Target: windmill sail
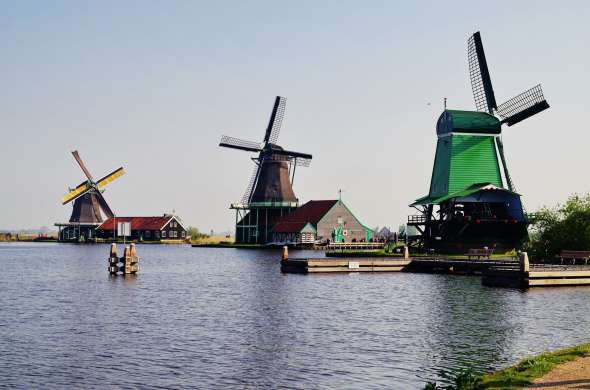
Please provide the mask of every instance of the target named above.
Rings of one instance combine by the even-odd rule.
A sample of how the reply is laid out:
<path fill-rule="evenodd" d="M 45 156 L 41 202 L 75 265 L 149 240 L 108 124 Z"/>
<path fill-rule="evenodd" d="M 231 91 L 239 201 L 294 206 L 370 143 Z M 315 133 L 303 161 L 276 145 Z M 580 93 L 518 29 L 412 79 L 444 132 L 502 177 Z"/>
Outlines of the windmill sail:
<path fill-rule="evenodd" d="M 62 204 L 66 205 L 65 204 L 83 195 L 92 189 L 92 186 L 87 183 L 89 182 L 84 182 L 68 193 L 62 197 Z"/>
<path fill-rule="evenodd" d="M 122 176 L 125 172 L 123 168 L 121 167 L 116 170 L 102 178 L 96 183 L 99 188 L 103 188 L 104 187 L 113 181 L 117 179 Z"/>
<path fill-rule="evenodd" d="M 504 174 L 507 184 L 509 190 L 513 192 L 515 192 L 515 188 L 512 181 L 507 165 L 504 153 L 504 149 L 503 142 L 502 143 L 501 137 L 496 137 L 496 142 L 499 153 L 503 168 Z"/>
<path fill-rule="evenodd" d="M 269 123 L 266 130 L 264 140 L 264 144 L 270 143 L 274 144 L 277 142 L 285 112 L 286 106 L 286 98 L 279 96 L 277 96 L 274 104 Z"/>
<path fill-rule="evenodd" d="M 242 150 L 254 152 L 260 152 L 262 147 L 260 143 L 252 141 L 244 140 L 237 138 L 224 135 L 221 139 L 219 146 L 224 147 Z"/>
<path fill-rule="evenodd" d="M 468 53 L 469 71 L 473 94 L 477 110 L 487 112 L 491 114 L 497 106 L 489 72 L 479 30 L 468 39 Z"/>
<path fill-rule="evenodd" d="M 241 203 L 244 205 L 248 205 L 252 196 L 252 193 L 255 187 L 260 170 L 260 166 L 261 162 L 254 167 L 254 168 L 246 189 L 243 196 L 242 195 Z"/>
<path fill-rule="evenodd" d="M 89 171 L 86 167 L 79 154 L 77 150 L 71 152 L 73 156 L 77 162 L 87 178 L 92 181 L 94 179 L 93 178 Z"/>
<path fill-rule="evenodd" d="M 544 97 L 540 83 L 534 87 L 501 104 L 497 110 L 498 115 L 503 118 L 502 123 L 506 123 L 509 127 L 540 112 L 550 107 Z"/>

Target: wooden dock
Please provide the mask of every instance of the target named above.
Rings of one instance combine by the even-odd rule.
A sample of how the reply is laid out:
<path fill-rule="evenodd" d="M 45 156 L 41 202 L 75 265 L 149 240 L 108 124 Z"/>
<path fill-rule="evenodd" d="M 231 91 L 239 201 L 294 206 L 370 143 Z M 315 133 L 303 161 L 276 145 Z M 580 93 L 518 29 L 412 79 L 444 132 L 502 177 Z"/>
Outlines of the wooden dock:
<path fill-rule="evenodd" d="M 281 271 L 285 273 L 300 273 L 307 274 L 311 273 L 366 272 L 409 272 L 438 273 L 468 275 L 481 275 L 483 285 L 493 287 L 501 287 L 524 288 L 558 286 L 577 286 L 590 285 L 590 265 L 561 265 L 529 264 L 527 252 L 523 252 L 518 260 L 512 258 L 488 260 L 469 260 L 458 258 L 410 258 L 406 250 L 405 256 L 396 258 L 392 257 L 308 258 L 289 258 L 287 249 L 285 246 L 281 263 Z"/>
<path fill-rule="evenodd" d="M 508 287 L 521 288 L 544 287 L 575 286 L 579 286 L 590 285 L 590 266 L 584 265 L 556 265 L 532 264 L 527 271 L 520 268 L 491 268 L 485 271 L 482 275 L 482 284 L 487 286 L 496 287 Z"/>
<path fill-rule="evenodd" d="M 330 258 L 312 258 L 308 259 L 284 259 L 281 263 L 281 271 L 288 273 L 304 273 L 349 272 L 401 272 L 411 261 L 401 258 L 396 259 L 386 258 L 352 258 L 348 259 Z"/>

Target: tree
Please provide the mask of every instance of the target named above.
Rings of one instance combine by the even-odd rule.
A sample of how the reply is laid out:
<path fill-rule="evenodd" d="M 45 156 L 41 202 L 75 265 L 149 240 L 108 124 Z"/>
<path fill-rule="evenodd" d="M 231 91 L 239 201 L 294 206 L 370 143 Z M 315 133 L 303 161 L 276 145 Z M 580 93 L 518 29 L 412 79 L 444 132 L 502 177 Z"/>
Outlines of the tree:
<path fill-rule="evenodd" d="M 563 250 L 590 250 L 590 193 L 583 196 L 577 195 L 571 195 L 564 205 L 559 205 L 553 208 L 544 207 L 537 214 L 535 222 L 533 226 L 529 248 L 534 258 L 541 260 L 553 258 Z"/>
<path fill-rule="evenodd" d="M 200 233 L 199 229 L 195 227 L 191 226 L 189 226 L 187 230 L 187 233 L 191 240 L 196 241 L 196 240 L 208 237 L 206 234 Z"/>

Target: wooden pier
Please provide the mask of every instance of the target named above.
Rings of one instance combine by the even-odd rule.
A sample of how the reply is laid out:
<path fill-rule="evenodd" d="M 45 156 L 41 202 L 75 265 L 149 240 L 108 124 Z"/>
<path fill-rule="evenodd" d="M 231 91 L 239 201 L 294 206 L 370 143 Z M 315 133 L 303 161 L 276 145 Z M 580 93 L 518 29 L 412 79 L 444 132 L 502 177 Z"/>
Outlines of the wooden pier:
<path fill-rule="evenodd" d="M 491 267 L 482 273 L 482 284 L 487 286 L 498 287 L 511 287 L 520 288 L 543 287 L 574 286 L 579 286 L 590 285 L 590 266 L 586 265 L 563 265 L 541 264 L 529 264 L 527 253 L 522 253 L 518 267 Z"/>
<path fill-rule="evenodd" d="M 287 247 L 283 247 L 283 251 L 281 265 L 281 271 L 285 273 L 320 273 L 343 272 L 401 272 L 410 262 L 408 255 L 399 258 L 385 257 L 381 257 L 327 258 L 289 258 Z"/>
<path fill-rule="evenodd" d="M 410 258 L 406 250 L 404 257 L 346 257 L 314 258 L 288 258 L 288 248 L 284 247 L 280 270 L 285 273 L 300 273 L 307 274 L 311 273 L 364 272 L 403 272 L 436 273 L 463 275 L 477 275 L 482 277 L 482 285 L 493 287 L 531 288 L 536 287 L 561 286 L 575 286 L 590 285 L 590 265 L 565 265 L 529 264 L 527 252 L 523 252 L 518 260 L 511 258 L 488 260 L 470 260 L 459 258 Z"/>
<path fill-rule="evenodd" d="M 281 271 L 288 273 L 299 273 L 354 272 L 398 272 L 403 270 L 411 261 L 405 259 L 377 258 L 354 258 L 348 259 L 326 258 L 318 258 L 316 259 L 293 259 L 283 260 L 281 264 Z"/>

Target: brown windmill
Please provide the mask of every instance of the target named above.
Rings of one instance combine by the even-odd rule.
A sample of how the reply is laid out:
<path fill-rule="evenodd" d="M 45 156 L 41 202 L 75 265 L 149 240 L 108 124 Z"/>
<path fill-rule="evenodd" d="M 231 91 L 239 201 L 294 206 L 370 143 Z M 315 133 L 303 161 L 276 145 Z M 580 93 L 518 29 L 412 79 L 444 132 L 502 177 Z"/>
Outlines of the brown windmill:
<path fill-rule="evenodd" d="M 286 150 L 276 144 L 285 112 L 286 98 L 277 96 L 264 137 L 261 143 L 223 136 L 219 146 L 258 153 L 257 157 L 251 158 L 256 165 L 245 193 L 240 203 L 232 204 L 231 208 L 236 210 L 236 241 L 244 243 L 266 243 L 270 237 L 270 230 L 275 222 L 282 216 L 289 213 L 298 206 L 298 200 L 292 188 L 296 166 L 309 166 L 313 155 Z"/>
<path fill-rule="evenodd" d="M 73 210 L 70 218 L 69 223 L 55 224 L 60 227 L 60 232 L 59 237 L 61 241 L 85 241 L 94 238 L 94 229 L 103 222 L 105 218 L 110 218 L 115 216 L 103 196 L 104 187 L 124 174 L 122 166 L 96 182 L 79 155 L 78 151 L 73 151 L 72 154 L 85 175 L 87 179 L 76 187 L 68 192 L 62 199 L 62 204 L 66 204 L 73 201 Z"/>

